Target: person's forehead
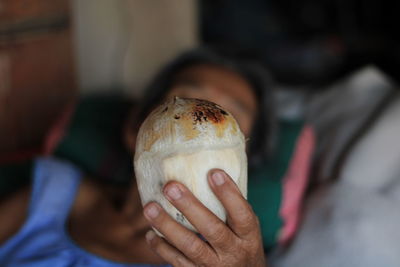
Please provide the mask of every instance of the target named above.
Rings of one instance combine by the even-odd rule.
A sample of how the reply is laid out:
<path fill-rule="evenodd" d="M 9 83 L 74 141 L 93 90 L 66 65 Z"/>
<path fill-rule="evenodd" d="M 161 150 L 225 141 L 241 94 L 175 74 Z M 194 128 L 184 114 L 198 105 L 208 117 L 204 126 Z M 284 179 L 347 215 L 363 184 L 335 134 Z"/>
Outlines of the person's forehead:
<path fill-rule="evenodd" d="M 251 84 L 240 74 L 228 68 L 221 66 L 210 64 L 197 64 L 186 68 L 177 73 L 174 80 L 175 83 L 188 83 L 193 85 L 210 84 L 217 89 L 222 91 L 229 95 L 233 99 L 238 102 L 238 104 L 248 109 L 252 109 L 256 105 L 255 94 Z"/>
<path fill-rule="evenodd" d="M 175 81 L 184 78 L 195 78 L 199 80 L 204 79 L 211 79 L 217 81 L 234 81 L 238 83 L 243 86 L 251 86 L 242 75 L 233 70 L 229 69 L 229 68 L 218 65 L 205 63 L 200 63 L 193 65 L 189 66 L 178 72 L 175 76 Z"/>

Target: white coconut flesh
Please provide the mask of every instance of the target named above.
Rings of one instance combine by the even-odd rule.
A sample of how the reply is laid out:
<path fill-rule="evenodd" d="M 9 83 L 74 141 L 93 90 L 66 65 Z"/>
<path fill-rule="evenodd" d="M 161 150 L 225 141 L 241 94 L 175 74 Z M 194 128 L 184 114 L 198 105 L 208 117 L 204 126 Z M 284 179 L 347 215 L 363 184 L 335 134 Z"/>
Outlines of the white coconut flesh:
<path fill-rule="evenodd" d="M 164 196 L 162 192 L 163 187 L 168 181 L 173 180 L 183 183 L 202 203 L 222 220 L 226 222 L 226 213 L 223 207 L 210 188 L 207 179 L 207 175 L 210 170 L 215 168 L 224 170 L 236 183 L 245 198 L 247 194 L 247 160 L 245 150 L 245 139 L 236 121 L 231 114 L 212 102 L 197 99 L 179 98 L 175 97 L 155 109 L 146 119 L 140 128 L 137 139 L 134 163 L 136 178 L 141 199 L 143 205 L 151 201 L 157 202 L 176 220 L 189 229 L 197 231 L 192 225 Z"/>

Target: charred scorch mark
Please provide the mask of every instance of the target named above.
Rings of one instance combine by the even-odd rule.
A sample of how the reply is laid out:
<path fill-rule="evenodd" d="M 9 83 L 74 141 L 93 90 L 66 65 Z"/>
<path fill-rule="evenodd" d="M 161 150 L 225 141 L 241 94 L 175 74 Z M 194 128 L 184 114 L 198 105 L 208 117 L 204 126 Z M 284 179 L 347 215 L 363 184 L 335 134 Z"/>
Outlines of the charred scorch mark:
<path fill-rule="evenodd" d="M 176 220 L 181 223 L 183 223 L 185 220 L 185 218 L 182 213 L 177 212 L 176 215 Z"/>
<path fill-rule="evenodd" d="M 203 111 L 194 111 L 193 114 L 193 118 L 195 123 L 202 123 L 203 121 L 207 122 L 208 121 L 207 116 L 204 115 Z"/>
<path fill-rule="evenodd" d="M 199 101 L 199 103 L 198 103 L 194 106 L 192 114 L 194 123 L 199 123 L 206 122 L 210 121 L 216 124 L 221 123 L 225 121 L 225 116 L 229 115 L 228 114 L 228 113 L 216 105 L 212 103 L 205 101 Z"/>

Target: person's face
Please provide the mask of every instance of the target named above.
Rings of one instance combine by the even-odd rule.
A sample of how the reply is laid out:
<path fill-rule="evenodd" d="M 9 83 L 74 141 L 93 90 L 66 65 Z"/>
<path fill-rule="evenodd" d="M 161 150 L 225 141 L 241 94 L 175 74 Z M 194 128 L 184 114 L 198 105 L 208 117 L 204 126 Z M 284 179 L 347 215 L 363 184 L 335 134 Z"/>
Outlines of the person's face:
<path fill-rule="evenodd" d="M 182 97 L 204 99 L 218 104 L 231 113 L 237 121 L 245 137 L 249 137 L 253 125 L 257 110 L 257 103 L 256 98 L 250 84 L 239 74 L 226 68 L 208 64 L 198 64 L 186 68 L 175 75 L 173 84 L 166 97 L 166 98 L 175 96 Z M 130 127 L 128 122 L 125 132 L 125 140 L 129 149 L 134 150 L 137 132 L 137 128 Z"/>
<path fill-rule="evenodd" d="M 172 87 L 167 96 L 168 97 L 176 96 L 180 97 L 204 99 L 218 104 L 231 113 L 235 118 L 245 136 L 248 137 L 252 128 L 257 110 L 257 103 L 256 98 L 250 84 L 241 76 L 233 71 L 222 67 L 208 64 L 198 64 L 187 68 L 178 73 L 175 77 Z"/>

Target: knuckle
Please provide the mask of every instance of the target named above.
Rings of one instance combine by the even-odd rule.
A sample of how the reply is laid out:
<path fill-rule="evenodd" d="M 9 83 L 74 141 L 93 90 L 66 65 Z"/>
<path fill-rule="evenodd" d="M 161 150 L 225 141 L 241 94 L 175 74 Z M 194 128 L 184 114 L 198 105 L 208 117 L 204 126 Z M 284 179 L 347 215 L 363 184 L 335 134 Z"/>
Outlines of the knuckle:
<path fill-rule="evenodd" d="M 243 213 L 243 214 L 240 219 L 240 223 L 242 227 L 242 228 L 247 229 L 254 229 L 254 228 L 256 225 L 257 224 L 255 216 L 253 214 L 246 212 L 248 213 Z"/>
<path fill-rule="evenodd" d="M 233 226 L 237 234 L 244 237 L 245 236 L 258 231 L 259 227 L 257 221 L 257 217 L 254 215 L 251 214 L 246 216 L 244 215 L 242 216 L 236 220 Z"/>
<path fill-rule="evenodd" d="M 208 241 L 216 243 L 221 243 L 225 241 L 229 238 L 228 232 L 226 230 L 226 225 L 220 222 L 210 227 L 207 238 L 208 240 Z"/>
<path fill-rule="evenodd" d="M 160 243 L 161 243 L 159 239 L 156 237 L 154 238 L 148 242 L 148 243 L 153 250 L 158 251 L 159 249 Z"/>
<path fill-rule="evenodd" d="M 196 239 L 196 237 L 192 235 L 186 235 L 186 236 L 183 241 L 182 244 L 183 247 L 188 249 L 192 247 L 191 246 L 195 243 Z"/>
<path fill-rule="evenodd" d="M 196 237 L 194 236 L 191 236 L 187 237 L 183 244 L 183 246 L 188 252 L 191 256 L 191 257 L 196 259 L 200 258 L 204 255 L 206 251 L 204 250 L 206 249 L 202 241 Z"/>
<path fill-rule="evenodd" d="M 168 251 L 167 246 L 164 240 L 160 239 L 156 240 L 153 240 L 150 244 L 152 250 L 157 254 L 162 257 L 167 257 L 169 256 L 169 252 Z"/>
<path fill-rule="evenodd" d="M 188 262 L 187 261 L 181 254 L 176 254 L 178 255 L 175 255 L 173 262 L 173 266 L 176 267 L 181 267 L 188 266 Z"/>
<path fill-rule="evenodd" d="M 253 239 L 245 240 L 241 240 L 243 241 L 242 246 L 242 252 L 246 253 L 245 254 L 245 257 L 253 257 L 251 258 L 257 257 L 257 254 L 261 251 L 263 251 L 263 246 L 261 240 L 256 240 L 254 237 Z"/>

